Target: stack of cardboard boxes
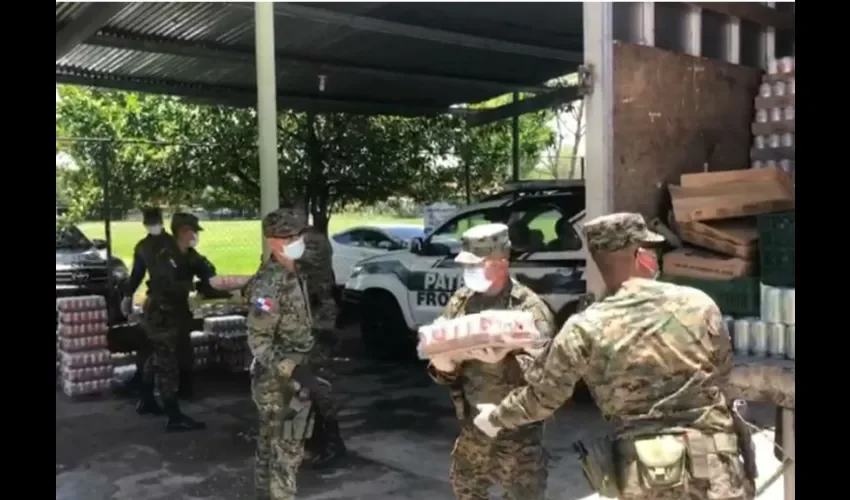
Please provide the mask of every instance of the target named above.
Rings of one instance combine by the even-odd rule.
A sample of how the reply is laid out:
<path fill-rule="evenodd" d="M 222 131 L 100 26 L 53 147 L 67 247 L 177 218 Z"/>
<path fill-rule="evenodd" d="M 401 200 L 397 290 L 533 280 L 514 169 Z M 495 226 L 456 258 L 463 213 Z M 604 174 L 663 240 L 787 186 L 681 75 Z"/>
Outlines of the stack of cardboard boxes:
<path fill-rule="evenodd" d="M 793 182 L 789 174 L 778 166 L 755 169 L 689 174 L 682 175 L 680 185 L 671 185 L 670 190 L 675 221 L 673 230 L 682 238 L 682 246 L 662 255 L 663 276 L 670 281 L 699 288 L 713 297 L 725 315 L 736 317 L 759 317 L 760 303 L 758 228 L 756 216 L 786 211 L 794 209 L 794 197 Z"/>

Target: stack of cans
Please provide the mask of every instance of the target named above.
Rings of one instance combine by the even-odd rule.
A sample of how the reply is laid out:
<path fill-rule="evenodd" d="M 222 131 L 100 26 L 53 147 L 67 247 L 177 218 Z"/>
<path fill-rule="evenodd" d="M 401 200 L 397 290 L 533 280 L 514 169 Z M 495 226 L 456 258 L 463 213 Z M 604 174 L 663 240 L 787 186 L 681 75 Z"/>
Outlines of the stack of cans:
<path fill-rule="evenodd" d="M 203 331 L 195 331 L 191 333 L 191 342 L 194 353 L 194 364 L 193 369 L 196 371 L 202 370 L 215 364 L 215 354 L 216 340 L 215 336 L 210 333 Z"/>
<path fill-rule="evenodd" d="M 754 138 L 751 154 L 751 168 L 772 167 L 779 167 L 795 178 L 795 70 L 794 57 L 771 61 L 768 73 L 764 75 L 758 96 L 755 100 L 756 115 L 752 130 Z"/>
<path fill-rule="evenodd" d="M 795 288 L 781 288 L 762 285 L 761 290 L 761 318 L 740 318 L 736 319 L 729 317 L 723 318 L 732 337 L 735 354 L 739 356 L 751 356 L 778 359 L 784 359 L 795 360 Z"/>
<path fill-rule="evenodd" d="M 252 355 L 247 343 L 247 332 L 246 317 L 238 315 L 212 317 L 204 319 L 204 332 L 216 339 L 215 348 L 219 365 L 229 371 L 234 372 L 246 371 L 251 367 Z"/>
<path fill-rule="evenodd" d="M 60 383 L 65 394 L 72 397 L 105 392 L 110 389 L 113 375 L 112 359 L 107 347 L 108 317 L 105 299 L 99 296 L 57 298 L 57 330 Z"/>

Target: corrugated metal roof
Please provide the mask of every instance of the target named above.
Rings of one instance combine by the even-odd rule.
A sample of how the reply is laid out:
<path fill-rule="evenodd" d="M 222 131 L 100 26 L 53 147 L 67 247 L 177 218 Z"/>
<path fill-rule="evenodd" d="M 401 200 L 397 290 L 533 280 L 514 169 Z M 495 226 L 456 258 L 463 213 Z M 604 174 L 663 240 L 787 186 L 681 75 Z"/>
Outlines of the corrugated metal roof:
<path fill-rule="evenodd" d="M 454 103 L 482 101 L 505 92 L 504 88 L 475 82 L 479 80 L 521 86 L 537 85 L 555 77 L 574 71 L 578 63 L 503 53 L 402 36 L 280 15 L 276 15 L 276 41 L 279 57 L 294 57 L 300 64 L 278 63 L 278 86 L 281 94 L 445 107 Z M 246 54 L 253 53 L 254 37 L 253 4 L 180 2 L 176 3 L 131 3 L 113 16 L 98 34 L 108 41 L 94 45 L 84 42 L 57 60 L 57 80 L 116 87 L 129 81 L 141 91 L 147 82 L 161 89 L 172 84 L 183 93 L 194 85 L 220 90 L 225 100 L 227 92 L 253 92 L 256 84 L 254 63 Z M 544 47 L 581 51 L 581 4 L 558 3 L 490 4 L 445 3 L 441 4 L 403 3 L 323 3 L 310 6 L 337 12 Z M 132 45 L 139 38 L 147 43 L 207 47 L 236 51 L 236 57 L 212 57 L 217 53 L 207 50 L 202 58 L 181 53 L 152 53 L 148 47 L 107 47 L 109 36 L 122 38 Z M 85 12 L 86 3 L 56 3 L 57 32 Z M 439 81 L 406 77 L 411 73 L 456 77 Z M 376 74 L 351 70 L 350 65 L 387 70 Z M 322 93 L 318 87 L 319 75 L 326 75 L 326 88 Z"/>

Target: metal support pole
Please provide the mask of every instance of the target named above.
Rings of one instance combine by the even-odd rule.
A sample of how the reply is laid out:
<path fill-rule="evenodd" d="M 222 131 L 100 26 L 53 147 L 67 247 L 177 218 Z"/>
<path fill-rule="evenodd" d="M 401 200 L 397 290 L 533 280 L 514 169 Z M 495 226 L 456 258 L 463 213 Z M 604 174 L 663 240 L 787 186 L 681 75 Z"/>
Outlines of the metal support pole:
<path fill-rule="evenodd" d="M 782 427 L 782 446 L 784 451 L 784 455 L 791 458 L 791 463 L 784 473 L 784 500 L 795 500 L 795 462 L 796 458 L 795 447 L 795 411 L 785 408 L 781 409 Z"/>
<path fill-rule="evenodd" d="M 613 4 L 609 2 L 583 2 L 584 43 L 584 61 L 592 70 L 592 85 L 586 98 L 585 110 L 586 116 L 586 134 L 585 138 L 587 166 L 585 183 L 586 187 L 586 215 L 588 219 L 612 212 L 614 208 L 613 189 L 613 103 L 614 99 L 613 78 Z M 588 290 L 598 295 L 604 291 L 604 283 L 596 266 L 589 259 L 586 277 Z"/>
<path fill-rule="evenodd" d="M 519 115 L 512 116 L 511 127 L 512 155 L 512 181 L 516 182 L 520 180 L 519 163 Z M 512 97 L 513 103 L 516 104 L 519 100 L 519 96 L 518 92 L 513 92 Z"/>
<path fill-rule="evenodd" d="M 274 4 L 270 2 L 255 2 L 255 32 L 257 83 L 257 102 L 260 184 L 260 205 L 261 217 L 279 208 L 279 191 L 277 141 L 277 119 L 274 14 Z M 269 250 L 263 238 L 263 255 L 268 258 Z"/>
<path fill-rule="evenodd" d="M 103 204 L 102 211 L 105 228 L 105 237 L 107 244 L 106 248 L 107 264 L 108 268 L 111 272 L 112 252 L 111 223 L 111 200 L 109 187 L 111 176 L 111 172 L 110 165 L 115 154 L 113 148 L 116 146 L 112 144 L 101 144 L 100 148 L 109 150 L 108 160 L 103 163 L 101 171 L 103 187 Z M 110 291 L 114 283 L 113 273 L 109 272 L 107 281 Z"/>

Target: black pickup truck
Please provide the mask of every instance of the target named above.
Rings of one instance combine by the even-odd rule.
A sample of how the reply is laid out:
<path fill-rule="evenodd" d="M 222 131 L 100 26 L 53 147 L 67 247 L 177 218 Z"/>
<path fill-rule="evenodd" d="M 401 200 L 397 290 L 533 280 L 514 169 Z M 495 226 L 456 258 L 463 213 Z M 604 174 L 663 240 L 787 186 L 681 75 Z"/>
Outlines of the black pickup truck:
<path fill-rule="evenodd" d="M 109 314 L 109 324 L 113 325 L 127 321 L 119 309 L 122 297 L 121 284 L 128 278 L 128 269 L 121 259 L 114 256 L 108 261 L 105 250 L 107 245 L 106 241 L 97 239 L 90 240 L 79 228 L 73 225 L 56 225 L 56 297 L 99 295 L 106 298 Z"/>

